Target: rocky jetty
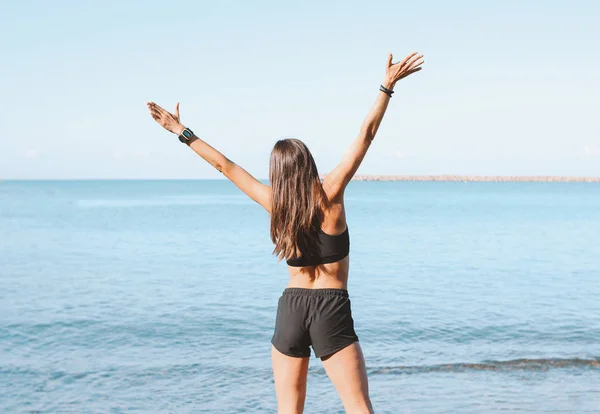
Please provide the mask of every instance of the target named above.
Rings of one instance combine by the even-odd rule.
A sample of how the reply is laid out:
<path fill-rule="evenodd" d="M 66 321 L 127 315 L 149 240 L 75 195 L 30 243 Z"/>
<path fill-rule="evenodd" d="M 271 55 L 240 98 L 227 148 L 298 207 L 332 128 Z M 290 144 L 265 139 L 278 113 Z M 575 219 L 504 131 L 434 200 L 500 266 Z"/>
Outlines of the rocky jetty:
<path fill-rule="evenodd" d="M 460 175 L 356 175 L 352 180 L 363 181 L 443 181 L 450 182 L 454 181 L 473 182 L 587 182 L 600 183 L 600 177 L 563 176 L 482 176 Z"/>

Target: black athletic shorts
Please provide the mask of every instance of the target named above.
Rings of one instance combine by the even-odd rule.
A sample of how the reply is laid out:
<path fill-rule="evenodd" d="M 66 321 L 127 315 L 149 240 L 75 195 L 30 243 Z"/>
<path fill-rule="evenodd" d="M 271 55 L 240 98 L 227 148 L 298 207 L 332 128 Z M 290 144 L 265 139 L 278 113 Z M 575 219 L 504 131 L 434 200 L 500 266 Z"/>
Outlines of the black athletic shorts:
<path fill-rule="evenodd" d="M 286 288 L 279 300 L 274 334 L 271 341 L 274 347 L 283 354 L 294 357 L 309 357 L 311 344 L 315 352 L 316 357 L 321 358 L 332 354 L 359 340 L 354 329 L 354 324 L 351 313 L 351 305 L 347 290 L 341 289 L 320 289 Z"/>

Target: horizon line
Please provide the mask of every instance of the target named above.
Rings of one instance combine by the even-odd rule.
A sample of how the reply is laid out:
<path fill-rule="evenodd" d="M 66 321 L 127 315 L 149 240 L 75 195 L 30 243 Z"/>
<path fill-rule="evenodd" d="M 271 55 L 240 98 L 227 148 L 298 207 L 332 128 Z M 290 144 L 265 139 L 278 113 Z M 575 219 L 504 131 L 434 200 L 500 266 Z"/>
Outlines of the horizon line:
<path fill-rule="evenodd" d="M 363 174 L 353 176 L 352 181 L 402 181 L 406 182 L 415 181 L 468 182 L 589 182 L 600 183 L 600 176 L 579 176 L 557 175 L 468 175 L 450 174 L 412 175 L 408 174 L 404 175 L 387 175 Z M 203 178 L 185 178 L 180 178 L 32 178 L 0 179 L 0 182 L 17 181 L 214 181 L 225 180 L 230 181 L 225 177 Z M 268 181 L 268 178 L 258 178 L 259 181 Z M 323 179 L 327 174 L 321 174 L 319 178 Z"/>

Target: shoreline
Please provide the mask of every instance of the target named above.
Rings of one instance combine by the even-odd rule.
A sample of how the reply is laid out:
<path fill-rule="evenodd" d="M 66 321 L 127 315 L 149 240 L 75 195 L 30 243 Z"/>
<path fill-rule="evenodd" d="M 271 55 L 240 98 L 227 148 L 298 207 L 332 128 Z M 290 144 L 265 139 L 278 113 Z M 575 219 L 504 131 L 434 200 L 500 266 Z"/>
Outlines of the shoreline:
<path fill-rule="evenodd" d="M 453 182 L 463 181 L 464 182 L 575 182 L 600 183 L 600 177 L 586 176 L 487 176 L 465 175 L 357 175 L 351 180 L 360 181 L 430 181 Z"/>

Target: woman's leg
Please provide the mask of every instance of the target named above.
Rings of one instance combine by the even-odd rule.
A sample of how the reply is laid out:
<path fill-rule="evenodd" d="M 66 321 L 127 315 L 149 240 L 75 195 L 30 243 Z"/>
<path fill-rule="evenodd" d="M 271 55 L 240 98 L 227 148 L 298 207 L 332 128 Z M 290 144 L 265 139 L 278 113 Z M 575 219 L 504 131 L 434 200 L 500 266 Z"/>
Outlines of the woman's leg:
<path fill-rule="evenodd" d="M 354 414 L 373 413 L 373 409 L 369 398 L 368 387 L 368 382 L 364 357 L 358 341 L 331 355 L 322 358 L 322 362 L 325 369 L 341 398 L 347 414 Z"/>
<path fill-rule="evenodd" d="M 272 362 L 279 414 L 302 414 L 305 402 L 307 375 L 309 361 L 309 357 L 291 357 L 281 353 L 272 346 Z"/>

